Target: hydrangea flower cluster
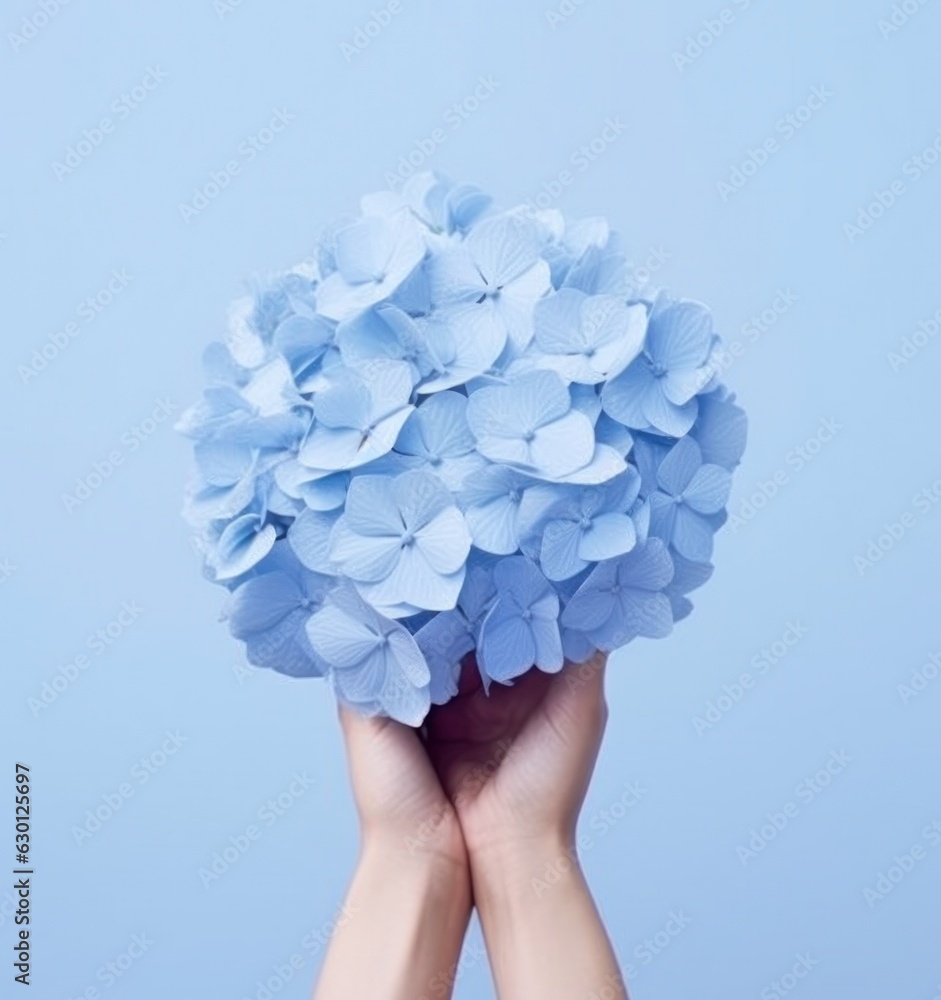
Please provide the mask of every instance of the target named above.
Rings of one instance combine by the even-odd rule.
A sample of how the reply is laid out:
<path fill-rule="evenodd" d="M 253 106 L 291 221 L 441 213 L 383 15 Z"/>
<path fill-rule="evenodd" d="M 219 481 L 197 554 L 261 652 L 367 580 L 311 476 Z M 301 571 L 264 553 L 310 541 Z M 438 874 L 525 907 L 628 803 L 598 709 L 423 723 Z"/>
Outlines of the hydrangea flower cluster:
<path fill-rule="evenodd" d="M 534 666 L 550 673 L 641 637 L 661 638 L 693 608 L 687 595 L 710 577 L 714 535 L 724 522 L 731 475 L 745 451 L 746 416 L 719 382 L 718 338 L 706 307 L 643 288 L 603 218 L 570 223 L 558 211 L 496 210 L 482 190 L 431 174 L 414 177 L 401 192 L 365 196 L 359 213 L 326 232 L 314 260 L 268 282 L 233 307 L 227 340 L 210 345 L 203 358 L 209 387 L 178 425 L 194 442 L 197 473 L 185 504 L 210 578 L 230 590 L 225 616 L 251 663 L 297 677 L 326 676 L 346 704 L 414 725 L 456 693 L 461 658 L 473 650 L 485 684 L 510 682 Z"/>

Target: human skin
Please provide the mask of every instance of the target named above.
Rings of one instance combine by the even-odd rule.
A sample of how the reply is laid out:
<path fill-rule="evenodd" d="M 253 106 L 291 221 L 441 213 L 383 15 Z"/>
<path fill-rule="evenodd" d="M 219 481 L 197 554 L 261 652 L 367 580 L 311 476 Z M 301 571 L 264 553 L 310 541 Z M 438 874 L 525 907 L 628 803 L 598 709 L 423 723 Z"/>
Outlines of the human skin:
<path fill-rule="evenodd" d="M 341 710 L 354 790 L 361 821 L 363 848 L 345 907 L 354 916 L 337 930 L 316 993 L 316 1000 L 338 1000 L 362 992 L 392 1000 L 416 1000 L 430 992 L 449 996 L 472 901 L 478 910 L 499 1000 L 571 1000 L 589 996 L 628 997 L 617 961 L 578 861 L 575 846 L 577 819 L 599 751 L 607 714 L 603 690 L 604 655 L 553 676 L 534 669 L 510 686 L 493 685 L 487 695 L 473 661 L 464 664 L 458 696 L 431 712 L 421 732 L 387 720 L 366 720 Z M 548 865 L 557 877 L 550 886 L 543 880 Z"/>

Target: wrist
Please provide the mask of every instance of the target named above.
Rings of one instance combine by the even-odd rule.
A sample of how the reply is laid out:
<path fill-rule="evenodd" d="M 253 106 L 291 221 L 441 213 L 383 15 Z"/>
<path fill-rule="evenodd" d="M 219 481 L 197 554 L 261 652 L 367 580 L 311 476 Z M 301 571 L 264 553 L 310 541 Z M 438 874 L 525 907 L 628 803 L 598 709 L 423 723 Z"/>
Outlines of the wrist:
<path fill-rule="evenodd" d="M 410 879 L 424 872 L 441 882 L 469 882 L 468 857 L 458 826 L 452 830 L 442 828 L 451 824 L 448 820 L 434 827 L 433 833 L 422 829 L 402 831 L 363 829 L 359 865 L 375 869 L 382 868 L 390 872 L 404 872 Z"/>
<path fill-rule="evenodd" d="M 538 899 L 548 887 L 564 882 L 582 881 L 576 834 L 558 830 L 525 837 L 512 837 L 469 851 L 469 861 L 475 896 L 507 898 Z"/>

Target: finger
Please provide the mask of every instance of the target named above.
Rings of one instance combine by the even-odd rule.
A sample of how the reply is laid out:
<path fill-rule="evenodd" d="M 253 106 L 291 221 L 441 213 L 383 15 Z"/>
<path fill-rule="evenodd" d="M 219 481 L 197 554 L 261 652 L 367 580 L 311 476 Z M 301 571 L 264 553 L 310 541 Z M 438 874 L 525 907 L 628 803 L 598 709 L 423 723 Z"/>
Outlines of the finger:
<path fill-rule="evenodd" d="M 590 659 L 580 664 L 567 663 L 563 671 L 556 675 L 547 696 L 547 706 L 571 716 L 577 725 L 585 725 L 594 730 L 603 728 L 607 717 L 607 709 L 604 690 L 604 681 L 608 656 L 606 652 L 597 651 Z"/>

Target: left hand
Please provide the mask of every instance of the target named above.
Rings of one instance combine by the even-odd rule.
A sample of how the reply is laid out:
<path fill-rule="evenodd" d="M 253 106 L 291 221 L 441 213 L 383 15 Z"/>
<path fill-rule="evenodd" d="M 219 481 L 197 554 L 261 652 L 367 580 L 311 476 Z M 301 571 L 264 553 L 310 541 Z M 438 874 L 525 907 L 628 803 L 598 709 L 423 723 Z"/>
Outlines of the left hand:
<path fill-rule="evenodd" d="M 467 852 L 454 808 L 444 791 L 418 731 L 388 718 L 365 718 L 341 705 L 339 713 L 346 746 L 353 791 L 363 832 L 364 849 L 379 849 L 385 855 L 406 860 L 437 860 L 466 872 L 468 867 Z"/>

